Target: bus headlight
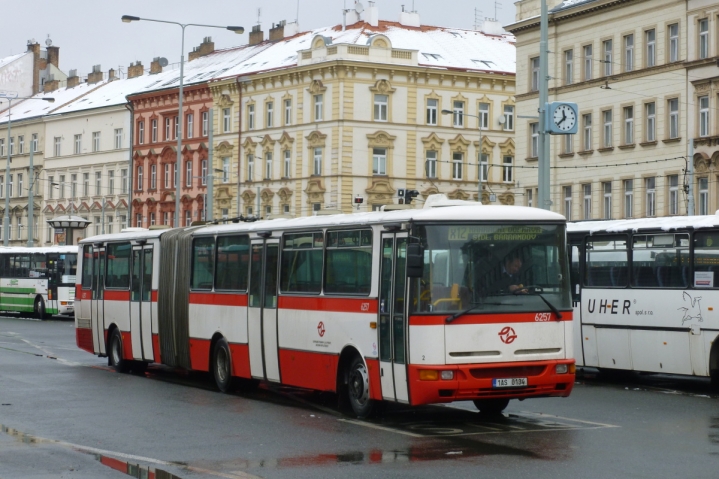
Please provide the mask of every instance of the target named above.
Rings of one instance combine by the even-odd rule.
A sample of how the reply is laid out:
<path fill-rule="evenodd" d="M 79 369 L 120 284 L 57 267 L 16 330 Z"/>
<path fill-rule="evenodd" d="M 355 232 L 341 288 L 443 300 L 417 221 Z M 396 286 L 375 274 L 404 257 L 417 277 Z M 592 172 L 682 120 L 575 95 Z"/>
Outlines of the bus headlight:
<path fill-rule="evenodd" d="M 574 364 L 559 364 L 555 366 L 555 370 L 556 374 L 565 374 L 569 373 L 574 374 L 576 369 Z"/>
<path fill-rule="evenodd" d="M 446 371 L 441 371 L 441 379 L 444 380 L 452 380 L 454 377 L 454 371 L 450 370 L 449 371 L 445 370 Z"/>

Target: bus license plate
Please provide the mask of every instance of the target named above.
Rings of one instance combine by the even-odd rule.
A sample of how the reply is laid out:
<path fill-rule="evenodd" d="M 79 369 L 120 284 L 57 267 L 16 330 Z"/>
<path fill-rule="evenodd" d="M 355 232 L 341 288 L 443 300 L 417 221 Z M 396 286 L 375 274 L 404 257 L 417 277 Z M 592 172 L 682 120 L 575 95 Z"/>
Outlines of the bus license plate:
<path fill-rule="evenodd" d="M 523 387 L 527 387 L 528 383 L 527 378 L 501 378 L 497 379 L 493 379 L 493 388 L 500 388 Z"/>

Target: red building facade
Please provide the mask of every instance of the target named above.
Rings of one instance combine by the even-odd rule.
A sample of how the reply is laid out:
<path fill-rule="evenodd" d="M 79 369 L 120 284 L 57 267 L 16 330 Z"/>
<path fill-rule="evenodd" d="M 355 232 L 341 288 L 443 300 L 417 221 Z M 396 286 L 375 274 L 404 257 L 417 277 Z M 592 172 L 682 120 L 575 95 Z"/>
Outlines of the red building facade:
<path fill-rule="evenodd" d="M 204 220 L 209 163 L 208 158 L 209 110 L 212 105 L 211 93 L 206 84 L 184 86 L 183 110 L 181 119 L 178 110 L 179 88 L 150 92 L 127 96 L 134 109 L 134 121 L 132 197 L 132 226 L 147 228 L 154 225 L 165 225 L 174 226 L 175 200 L 176 189 L 175 178 L 178 177 L 181 184 L 180 211 L 180 226 L 189 226 L 192 221 Z M 179 168 L 179 176 L 175 174 L 177 166 L 177 133 L 179 129 L 178 121 L 182 121 L 182 159 Z"/>

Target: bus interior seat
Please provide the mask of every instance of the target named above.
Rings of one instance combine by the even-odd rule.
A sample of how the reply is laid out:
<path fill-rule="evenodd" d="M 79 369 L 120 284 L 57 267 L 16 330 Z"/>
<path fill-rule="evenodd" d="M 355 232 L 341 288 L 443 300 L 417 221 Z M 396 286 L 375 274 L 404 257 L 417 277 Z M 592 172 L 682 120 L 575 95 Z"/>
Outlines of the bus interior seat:
<path fill-rule="evenodd" d="M 612 286 L 617 287 L 623 287 L 627 286 L 628 273 L 627 266 L 625 265 L 623 266 L 614 266 L 610 267 L 610 272 L 611 282 Z"/>
<path fill-rule="evenodd" d="M 657 276 L 652 267 L 646 266 L 639 266 L 634 269 L 634 275 L 633 286 L 644 287 L 658 287 L 658 281 Z"/>

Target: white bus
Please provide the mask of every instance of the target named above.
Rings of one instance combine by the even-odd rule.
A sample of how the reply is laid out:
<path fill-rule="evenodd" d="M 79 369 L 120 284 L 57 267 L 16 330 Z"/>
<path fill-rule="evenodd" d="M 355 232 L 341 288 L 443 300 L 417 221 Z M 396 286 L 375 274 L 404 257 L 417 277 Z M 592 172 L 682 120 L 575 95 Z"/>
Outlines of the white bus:
<path fill-rule="evenodd" d="M 143 370 L 151 362 L 213 373 L 219 390 L 226 391 L 239 382 L 248 385 L 260 380 L 317 390 L 338 392 L 360 418 L 369 414 L 377 401 L 393 401 L 415 405 L 472 399 L 482 412 L 502 411 L 510 399 L 570 395 L 575 375 L 572 345 L 572 315 L 566 247 L 565 219 L 560 215 L 532 208 L 475 205 L 296 218 L 166 230 L 134 231 L 82 239 L 76 322 L 78 347 L 108 359 L 117 370 Z M 508 255 L 521 261 L 519 295 L 499 287 L 504 261 Z"/>
<path fill-rule="evenodd" d="M 568 229 L 575 324 L 575 346 L 577 365 L 595 367 L 605 370 L 624 370 L 711 377 L 714 383 L 719 380 L 719 278 L 719 216 L 699 216 L 597 221 L 570 223 Z"/>
<path fill-rule="evenodd" d="M 54 246 L 32 248 L 20 247 L 0 247 L 0 311 L 18 312 L 22 315 L 32 315 L 39 319 L 45 319 L 53 315 L 74 315 L 74 303 L 78 246 Z"/>

